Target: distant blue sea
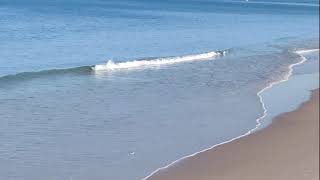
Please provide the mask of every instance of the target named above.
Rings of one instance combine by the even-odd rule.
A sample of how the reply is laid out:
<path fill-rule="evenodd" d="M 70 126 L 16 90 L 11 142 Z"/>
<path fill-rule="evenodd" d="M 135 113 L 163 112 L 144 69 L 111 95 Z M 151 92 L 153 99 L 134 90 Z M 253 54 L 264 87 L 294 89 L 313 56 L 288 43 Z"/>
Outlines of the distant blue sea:
<path fill-rule="evenodd" d="M 247 1 L 237 0 L 90 0 L 0 0 L 0 180 L 140 180 L 158 168 L 166 165 L 180 158 L 243 134 L 256 126 L 256 120 L 264 113 L 257 93 L 269 83 L 283 78 L 288 72 L 288 66 L 301 60 L 300 56 L 293 52 L 297 49 L 308 49 L 319 48 L 319 1 L 293 0 L 251 0 Z"/>

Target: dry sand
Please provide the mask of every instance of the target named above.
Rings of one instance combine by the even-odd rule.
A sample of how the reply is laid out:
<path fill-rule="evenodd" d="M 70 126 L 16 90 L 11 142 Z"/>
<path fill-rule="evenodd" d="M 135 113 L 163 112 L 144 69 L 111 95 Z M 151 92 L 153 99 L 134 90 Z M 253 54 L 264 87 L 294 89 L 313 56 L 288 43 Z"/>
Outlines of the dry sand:
<path fill-rule="evenodd" d="M 295 111 L 283 114 L 276 118 L 270 126 L 258 132 L 245 137 L 204 152 L 184 160 L 170 168 L 160 171 L 152 176 L 147 180 L 319 180 L 319 89 L 314 91 L 310 100 L 302 105 Z"/>

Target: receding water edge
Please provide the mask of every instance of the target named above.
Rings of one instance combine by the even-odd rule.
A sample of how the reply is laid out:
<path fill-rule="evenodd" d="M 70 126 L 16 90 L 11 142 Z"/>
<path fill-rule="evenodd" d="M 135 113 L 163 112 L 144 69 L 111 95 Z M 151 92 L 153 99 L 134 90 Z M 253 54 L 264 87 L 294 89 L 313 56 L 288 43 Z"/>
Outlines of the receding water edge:
<path fill-rule="evenodd" d="M 266 118 L 268 115 L 268 109 L 267 109 L 262 96 L 264 92 L 279 84 L 283 83 L 289 80 L 293 73 L 294 69 L 293 70 L 294 67 L 302 64 L 307 61 L 307 58 L 302 54 L 319 51 L 319 49 L 306 49 L 304 50 L 297 50 L 293 52 L 300 56 L 300 62 L 293 63 L 288 66 L 288 70 L 281 80 L 274 81 L 270 83 L 265 87 L 258 91 L 256 95 L 258 96 L 263 112 L 261 116 L 255 120 L 256 124 L 256 126 L 245 133 L 229 140 L 214 145 L 210 147 L 194 153 L 180 158 L 163 167 L 161 167 L 152 172 L 147 176 L 141 179 L 142 180 L 146 180 L 165 169 L 169 168 L 173 165 L 180 162 L 185 159 L 196 156 L 197 155 L 217 147 L 221 145 L 229 143 L 235 140 L 239 139 L 255 132 L 259 130 L 261 130 L 262 120 Z M 299 105 L 300 105 L 305 101 L 299 101 Z M 309 92 L 310 96 L 311 92 Z"/>

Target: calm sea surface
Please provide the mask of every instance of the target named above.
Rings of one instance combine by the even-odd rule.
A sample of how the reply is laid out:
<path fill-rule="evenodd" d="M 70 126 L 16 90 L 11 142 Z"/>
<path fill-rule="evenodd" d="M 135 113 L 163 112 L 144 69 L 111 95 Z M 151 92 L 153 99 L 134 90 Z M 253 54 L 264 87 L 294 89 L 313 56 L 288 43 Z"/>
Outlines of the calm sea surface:
<path fill-rule="evenodd" d="M 294 53 L 295 49 L 318 48 L 319 28 L 319 1 L 267 1 L 181 0 L 152 1 L 142 0 L 91 0 L 0 0 L 0 180 L 139 180 L 158 168 L 164 166 L 177 159 L 240 135 L 255 127 L 257 118 L 264 113 L 256 93 L 270 82 L 281 79 L 288 71 L 288 65 L 301 61 L 301 57 Z M 297 72 L 317 71 L 308 64 Z"/>

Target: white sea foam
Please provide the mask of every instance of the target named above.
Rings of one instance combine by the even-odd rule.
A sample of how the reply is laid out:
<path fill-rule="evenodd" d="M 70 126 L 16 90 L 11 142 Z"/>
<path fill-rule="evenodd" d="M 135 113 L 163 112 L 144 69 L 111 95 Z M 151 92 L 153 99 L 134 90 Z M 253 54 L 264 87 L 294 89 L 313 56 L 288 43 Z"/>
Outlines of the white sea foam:
<path fill-rule="evenodd" d="M 310 49 L 306 50 L 300 50 L 296 51 L 296 53 L 301 54 L 309 53 L 319 51 L 319 49 Z"/>
<path fill-rule="evenodd" d="M 96 71 L 104 71 L 113 70 L 126 69 L 144 67 L 150 67 L 162 65 L 166 65 L 178 63 L 191 61 L 206 60 L 213 59 L 220 56 L 224 56 L 226 52 L 227 51 L 219 51 L 215 52 L 213 51 L 211 52 L 205 53 L 192 55 L 180 56 L 173 57 L 159 58 L 148 60 L 138 60 L 123 62 L 116 63 L 110 60 L 105 64 L 97 65 L 96 65 L 92 68 Z"/>
<path fill-rule="evenodd" d="M 210 147 L 194 153 L 180 158 L 163 167 L 161 167 L 152 172 L 147 176 L 142 179 L 143 180 L 148 180 L 149 178 L 162 170 L 163 170 L 170 167 L 174 164 L 178 163 L 180 161 L 199 154 L 200 153 L 205 152 L 212 149 L 224 144 L 229 143 L 236 140 L 244 137 L 250 134 L 251 134 L 259 129 L 261 125 L 261 121 L 268 115 L 268 111 L 265 106 L 265 104 L 262 97 L 262 93 L 267 90 L 278 84 L 288 81 L 293 72 L 293 67 L 299 65 L 303 64 L 307 59 L 303 56 L 303 54 L 311 52 L 319 51 L 319 49 L 310 49 L 306 50 L 299 50 L 294 52 L 299 55 L 301 58 L 301 60 L 288 66 L 289 71 L 288 72 L 283 78 L 283 79 L 273 82 L 272 82 L 258 92 L 257 91 L 257 95 L 259 99 L 262 106 L 263 111 L 263 115 L 256 119 L 256 126 L 247 132 L 243 134 L 231 139 L 221 143 L 216 144 Z"/>

